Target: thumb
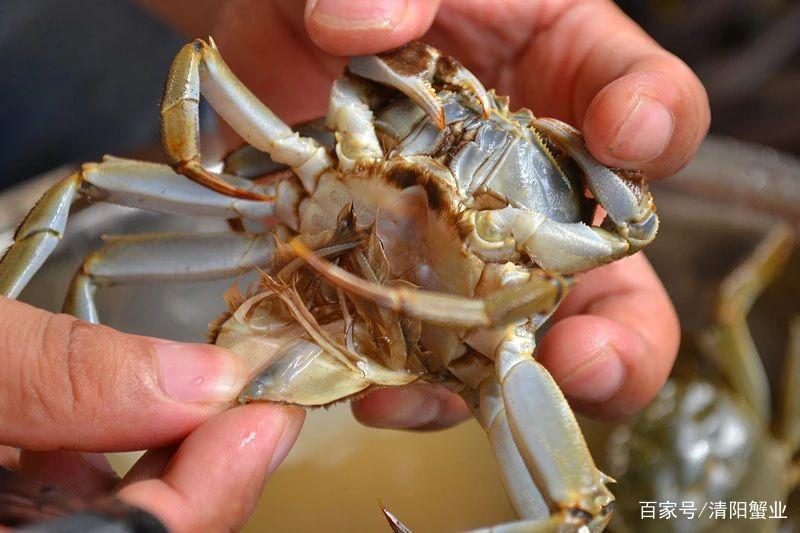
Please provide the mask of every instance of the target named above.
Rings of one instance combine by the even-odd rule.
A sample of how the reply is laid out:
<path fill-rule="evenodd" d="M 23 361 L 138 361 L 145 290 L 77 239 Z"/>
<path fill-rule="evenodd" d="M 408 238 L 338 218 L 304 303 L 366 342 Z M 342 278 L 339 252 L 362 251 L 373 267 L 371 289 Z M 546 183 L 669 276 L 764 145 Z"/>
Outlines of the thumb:
<path fill-rule="evenodd" d="M 67 449 L 85 451 L 117 451 L 158 447 L 184 437 L 204 420 L 224 407 L 243 387 L 248 376 L 248 368 L 231 353 L 211 345 L 175 343 L 157 339 L 125 334 L 103 326 L 89 324 L 68 315 L 51 313 L 5 298 L 0 298 L 0 426 L 0 443 L 35 450 Z"/>
<path fill-rule="evenodd" d="M 305 20 L 308 33 L 316 45 L 330 53 L 337 55 L 355 55 L 375 53 L 398 47 L 423 35 L 431 25 L 439 8 L 440 0 L 372 0 L 368 2 L 353 2 L 349 0 L 308 0 L 305 9 Z"/>

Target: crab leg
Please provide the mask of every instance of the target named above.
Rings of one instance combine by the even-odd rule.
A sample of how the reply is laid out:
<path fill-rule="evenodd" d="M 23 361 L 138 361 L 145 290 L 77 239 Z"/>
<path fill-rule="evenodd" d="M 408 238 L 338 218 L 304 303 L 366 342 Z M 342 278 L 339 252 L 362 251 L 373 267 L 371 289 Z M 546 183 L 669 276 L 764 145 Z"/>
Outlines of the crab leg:
<path fill-rule="evenodd" d="M 510 501 L 518 517 L 525 519 L 543 520 L 549 516 L 548 506 L 530 474 L 513 438 L 502 396 L 501 386 L 494 376 L 482 383 L 479 389 L 480 401 L 480 411 L 475 413 L 488 435 L 496 460 L 499 464 L 502 481 Z"/>
<path fill-rule="evenodd" d="M 404 287 L 389 287 L 364 280 L 331 263 L 323 261 L 296 239 L 289 243 L 294 252 L 331 283 L 347 292 L 363 297 L 386 309 L 402 313 L 409 317 L 445 327 L 492 327 L 507 324 L 553 308 L 566 288 L 567 281 L 561 278 L 546 278 L 532 277 L 530 280 L 498 289 L 482 299 L 474 298 Z"/>
<path fill-rule="evenodd" d="M 800 317 L 794 317 L 790 324 L 789 343 L 788 352 L 786 358 L 784 377 L 781 391 L 783 399 L 779 429 L 784 439 L 788 443 L 792 454 L 800 448 Z"/>
<path fill-rule="evenodd" d="M 80 174 L 74 174 L 56 184 L 47 191 L 28 214 L 15 233 L 13 244 L 8 248 L 0 261 L 0 294 L 12 298 L 17 296 L 55 248 L 63 235 L 70 208 L 76 196 L 81 180 Z"/>
<path fill-rule="evenodd" d="M 331 91 L 327 121 L 328 127 L 336 132 L 336 151 L 339 161 L 339 167 L 344 170 L 350 169 L 358 162 L 364 160 L 375 160 L 381 158 L 383 154 L 376 135 L 374 125 L 374 116 L 369 104 L 370 97 L 369 88 L 362 80 L 358 80 L 349 75 L 335 80 Z"/>
<path fill-rule="evenodd" d="M 96 288 L 130 283 L 172 280 L 177 281 L 209 280 L 227 277 L 268 265 L 272 259 L 276 247 L 273 234 L 216 233 L 212 234 L 149 234 L 106 237 L 104 245 L 98 250 L 87 256 L 73 279 L 63 307 L 64 312 L 93 323 L 99 322 L 94 299 Z"/>
<path fill-rule="evenodd" d="M 233 196 L 252 198 L 251 193 L 229 185 L 217 175 L 203 168 L 200 161 L 199 130 L 199 97 L 201 92 L 224 120 L 252 146 L 269 154 L 273 161 L 290 166 L 298 176 L 308 192 L 314 192 L 319 175 L 331 168 L 332 162 L 326 150 L 313 139 L 301 137 L 269 110 L 231 71 L 222 58 L 212 39 L 208 42 L 198 39 L 183 47 L 176 56 L 169 71 L 161 107 L 163 144 L 171 163 L 176 170 L 190 178 L 211 188 Z"/>
<path fill-rule="evenodd" d="M 534 342 L 532 334 L 525 329 L 510 327 L 495 353 L 496 370 L 509 427 L 518 451 L 552 514 L 548 519 L 535 518 L 516 524 L 509 524 L 492 529 L 496 531 L 555 531 L 564 526 L 571 526 L 576 529 L 585 526 L 592 530 L 601 530 L 610 519 L 613 497 L 604 485 L 609 479 L 596 468 L 575 417 L 560 390 L 546 369 L 533 359 Z M 519 461 L 512 455 L 501 465 L 508 467 Z M 539 514 L 542 509 L 537 509 L 529 514 Z"/>
<path fill-rule="evenodd" d="M 480 82 L 472 73 L 450 57 L 441 55 L 435 48 L 420 42 L 412 42 L 397 49 L 376 55 L 352 57 L 347 65 L 351 72 L 381 84 L 387 85 L 400 91 L 410 98 L 425 111 L 433 123 L 442 129 L 446 122 L 444 108 L 431 83 L 432 81 L 456 87 L 463 93 L 474 99 L 487 118 L 495 105 L 486 90 Z"/>
<path fill-rule="evenodd" d="M 547 371 L 533 359 L 533 335 L 523 328 L 511 327 L 495 350 L 497 381 L 481 385 L 481 416 L 504 472 L 503 477 L 515 506 L 528 521 L 502 526 L 496 531 L 554 531 L 562 526 L 587 527 L 591 530 L 601 530 L 610 518 L 610 504 L 614 499 L 605 487 L 606 478 L 595 466 L 574 416 L 561 392 Z M 293 240 L 293 250 L 330 282 L 343 289 L 369 299 L 382 306 L 434 324 L 463 327 L 494 326 L 515 321 L 552 309 L 558 300 L 559 292 L 549 278 L 533 277 L 527 281 L 507 286 L 492 293 L 484 301 L 417 290 L 392 289 L 366 282 L 331 264 L 325 263 Z"/>
<path fill-rule="evenodd" d="M 777 276 L 789 258 L 796 236 L 788 225 L 780 224 L 773 228 L 748 258 L 724 279 L 721 285 L 717 309 L 716 326 L 710 339 L 717 347 L 711 353 L 722 354 L 726 359 L 719 366 L 735 389 L 742 395 L 759 416 L 764 425 L 769 423 L 771 410 L 768 380 L 759 354 L 751 336 L 746 317 L 755 300 L 769 283 Z"/>
<path fill-rule="evenodd" d="M 569 125 L 556 119 L 544 118 L 536 118 L 534 122 L 535 127 L 546 134 L 576 162 L 586 177 L 587 184 L 597 200 L 605 210 L 620 236 L 630 243 L 631 250 L 635 251 L 650 243 L 655 237 L 658 227 L 658 219 L 655 213 L 652 198 L 643 179 L 625 179 L 596 160 L 586 149 L 582 133 Z"/>
<path fill-rule="evenodd" d="M 15 298 L 38 270 L 63 236 L 72 203 L 80 196 L 127 206 L 171 213 L 179 213 L 224 218 L 241 217 L 259 219 L 276 214 L 274 203 L 234 199 L 187 180 L 165 165 L 130 160 L 106 156 L 102 162 L 82 165 L 82 169 L 59 182 L 46 192 L 23 221 L 14 235 L 14 243 L 0 260 L 0 294 Z"/>
<path fill-rule="evenodd" d="M 569 223 L 555 221 L 536 211 L 508 206 L 502 209 L 479 211 L 475 214 L 473 231 L 471 235 L 471 249 L 483 257 L 505 256 L 518 250 L 524 252 L 545 271 L 569 274 L 593 268 L 630 254 L 630 243 L 615 233 L 581 223 Z"/>
<path fill-rule="evenodd" d="M 243 145 L 227 154 L 223 159 L 223 173 L 246 179 L 255 179 L 286 170 L 288 169 L 287 165 L 273 161 L 269 154 L 258 149 L 249 144 L 245 143 Z M 312 121 L 296 125 L 295 129 L 299 135 L 313 139 L 329 151 L 333 151 L 336 145 L 334 134 L 327 130 L 324 119 L 317 119 Z"/>
<path fill-rule="evenodd" d="M 200 94 L 199 65 L 202 60 L 201 47 L 195 43 L 190 43 L 182 48 L 175 57 L 169 69 L 161 104 L 161 128 L 162 144 L 173 168 L 190 179 L 220 193 L 239 198 L 254 200 L 271 200 L 249 190 L 241 189 L 228 183 L 218 175 L 205 169 L 201 164 L 199 118 L 199 98 Z"/>

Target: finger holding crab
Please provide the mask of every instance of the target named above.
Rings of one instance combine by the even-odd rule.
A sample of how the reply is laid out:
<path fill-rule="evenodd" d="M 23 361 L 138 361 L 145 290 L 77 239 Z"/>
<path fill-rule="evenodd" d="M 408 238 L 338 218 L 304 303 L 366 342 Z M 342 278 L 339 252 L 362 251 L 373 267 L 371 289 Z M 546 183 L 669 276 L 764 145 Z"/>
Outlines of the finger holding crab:
<path fill-rule="evenodd" d="M 304 415 L 298 408 L 261 404 L 222 412 L 246 383 L 248 371 L 231 353 L 207 344 L 187 344 L 125 334 L 103 326 L 88 324 L 64 314 L 57 315 L 0 297 L 0 339 L 20 338 L 21 342 L 5 342 L 0 379 L 0 452 L 16 449 L 16 458 L 1 465 L 46 485 L 47 503 L 25 500 L 32 495 L 22 493 L 23 483 L 0 468 L 3 523 L 22 512 L 19 524 L 35 519 L 50 519 L 64 512 L 56 505 L 57 485 L 72 502 L 79 498 L 91 502 L 116 496 L 153 514 L 171 530 L 239 529 L 255 504 L 264 477 L 280 463 L 298 434 Z M 102 452 L 139 450 L 151 448 L 122 479 L 114 472 Z M 65 528 L 72 531 L 87 529 L 85 524 Z M 73 503 L 66 512 L 75 512 Z M 197 464 L 207 465 L 198 471 Z"/>
<path fill-rule="evenodd" d="M 338 0 L 295 2 L 290 3 L 258 0 L 205 1 L 200 11 L 196 3 L 186 0 L 168 3 L 140 0 L 189 35 L 213 35 L 228 54 L 227 60 L 248 86 L 280 116 L 292 123 L 324 114 L 323 101 L 348 56 L 381 53 L 420 38 L 456 58 L 486 84 L 541 115 L 555 117 L 574 125 L 586 134 L 589 150 L 602 162 L 612 167 L 645 169 L 650 179 L 669 176 L 690 160 L 708 129 L 710 114 L 706 92 L 696 75 L 679 59 L 663 49 L 611 1 L 597 0 L 585 3 L 514 0 L 503 3 L 500 10 L 492 0 L 376 0 L 368 3 Z M 286 92 L 284 79 L 303 79 L 302 91 Z M 275 75 L 264 71 L 263 62 L 268 56 Z M 190 19 L 183 15 L 187 7 L 197 10 Z"/>

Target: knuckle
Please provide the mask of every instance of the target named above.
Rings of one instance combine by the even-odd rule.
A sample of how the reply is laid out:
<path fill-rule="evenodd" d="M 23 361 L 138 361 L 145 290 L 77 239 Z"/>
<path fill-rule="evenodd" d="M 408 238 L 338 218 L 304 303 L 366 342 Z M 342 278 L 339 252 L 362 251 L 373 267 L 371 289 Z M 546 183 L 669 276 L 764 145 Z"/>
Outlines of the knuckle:
<path fill-rule="evenodd" d="M 115 362 L 117 358 L 113 356 L 110 336 L 97 334 L 96 327 L 68 315 L 58 314 L 48 317 L 41 328 L 40 339 L 31 346 L 39 346 L 33 371 L 29 373 L 28 389 L 34 398 L 41 417 L 50 423 L 64 424 L 67 419 L 73 423 L 95 419 L 115 380 Z"/>
<path fill-rule="evenodd" d="M 47 448 L 65 445 L 65 441 L 74 442 L 67 435 L 91 432 L 106 420 L 120 416 L 127 410 L 159 399 L 155 363 L 147 343 L 138 337 L 126 335 L 107 327 L 89 324 L 66 314 L 53 314 L 18 302 L 0 301 L 0 351 L 3 361 L 0 365 L 0 405 L 13 405 L 13 409 L 0 410 L 0 427 L 13 442 L 31 443 Z"/>

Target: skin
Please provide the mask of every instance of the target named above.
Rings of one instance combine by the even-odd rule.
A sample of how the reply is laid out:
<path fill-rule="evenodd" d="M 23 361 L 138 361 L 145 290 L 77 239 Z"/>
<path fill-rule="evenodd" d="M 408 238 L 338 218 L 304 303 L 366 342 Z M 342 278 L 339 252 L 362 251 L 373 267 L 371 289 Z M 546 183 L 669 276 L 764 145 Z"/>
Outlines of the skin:
<path fill-rule="evenodd" d="M 488 86 L 511 96 L 513 105 L 572 123 L 584 131 L 588 147 L 597 158 L 611 166 L 644 169 L 652 180 L 667 176 L 687 163 L 708 129 L 709 111 L 705 89 L 686 65 L 662 49 L 610 2 L 599 0 L 572 1 L 374 0 L 370 2 L 274 0 L 141 0 L 148 7 L 191 37 L 213 34 L 233 70 L 274 111 L 290 124 L 324 114 L 330 85 L 345 64 L 343 56 L 381 52 L 419 37 L 459 59 Z M 250 405 L 223 411 L 247 379 L 233 355 L 208 345 L 186 345 L 130 335 L 42 311 L 12 300 L 0 300 L 0 350 L 7 364 L 0 368 L 0 404 L 18 407 L 0 414 L 0 463 L 89 497 L 115 492 L 118 496 L 153 512 L 175 531 L 240 528 L 253 509 L 264 480 L 290 449 L 304 420 L 301 410 L 270 405 Z M 553 326 L 539 343 L 538 354 L 575 407 L 597 417 L 615 417 L 636 412 L 649 402 L 664 383 L 676 356 L 679 337 L 677 317 L 664 289 L 642 253 L 585 274 L 553 318 Z M 395 428 L 433 429 L 452 425 L 468 417 L 464 402 L 441 388 L 412 385 L 403 389 L 379 391 L 352 404 L 356 417 L 365 424 Z M 118 479 L 99 452 L 151 448 L 124 479 Z"/>
<path fill-rule="evenodd" d="M 0 410 L 0 450 L 0 465 L 90 499 L 112 493 L 155 514 L 173 531 L 239 530 L 252 512 L 265 479 L 289 452 L 303 424 L 303 410 L 260 403 L 224 410 L 247 379 L 231 354 L 208 345 L 181 344 L 125 334 L 103 326 L 89 325 L 65 314 L 52 314 L 16 301 L 0 300 L 0 353 L 4 354 L 0 374 L 0 404 L 14 408 Z M 100 452 L 149 449 L 124 478 L 120 479 Z"/>

